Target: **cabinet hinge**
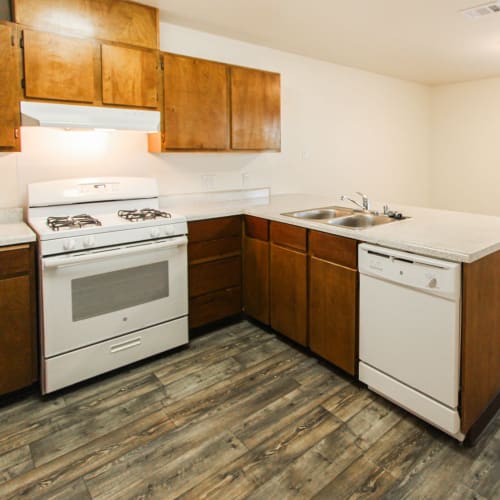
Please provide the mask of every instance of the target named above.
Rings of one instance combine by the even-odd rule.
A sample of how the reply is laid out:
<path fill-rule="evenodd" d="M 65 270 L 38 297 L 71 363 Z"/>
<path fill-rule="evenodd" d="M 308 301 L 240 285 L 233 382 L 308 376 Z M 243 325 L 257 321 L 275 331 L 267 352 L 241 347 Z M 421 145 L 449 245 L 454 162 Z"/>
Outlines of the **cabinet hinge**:
<path fill-rule="evenodd" d="M 24 90 L 25 88 L 25 78 L 22 78 L 21 82 L 21 86 Z"/>
<path fill-rule="evenodd" d="M 163 56 L 160 60 L 160 67 L 163 72 L 164 69 L 164 63 Z"/>
<path fill-rule="evenodd" d="M 22 35 L 20 38 L 19 45 L 20 43 L 20 48 L 23 49 L 24 49 L 24 38 Z"/>
<path fill-rule="evenodd" d="M 11 35 L 11 46 L 14 47 L 15 47 L 15 36 L 13 35 Z"/>
<path fill-rule="evenodd" d="M 20 129 L 16 128 L 14 130 L 14 137 L 15 139 L 19 139 L 19 134 L 20 136 L 19 130 Z"/>

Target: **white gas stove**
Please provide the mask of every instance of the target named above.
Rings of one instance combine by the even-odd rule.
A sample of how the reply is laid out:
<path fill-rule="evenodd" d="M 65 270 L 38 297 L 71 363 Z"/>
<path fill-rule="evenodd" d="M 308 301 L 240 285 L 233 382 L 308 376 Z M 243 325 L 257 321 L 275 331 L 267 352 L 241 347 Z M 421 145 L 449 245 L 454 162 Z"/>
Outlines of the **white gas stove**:
<path fill-rule="evenodd" d="M 96 179 L 76 179 L 30 184 L 28 188 L 29 202 L 28 221 L 39 237 L 42 344 L 42 392 L 47 393 L 129 363 L 188 342 L 187 309 L 187 223 L 183 216 L 160 210 L 157 183 L 150 178 L 100 178 Z"/>

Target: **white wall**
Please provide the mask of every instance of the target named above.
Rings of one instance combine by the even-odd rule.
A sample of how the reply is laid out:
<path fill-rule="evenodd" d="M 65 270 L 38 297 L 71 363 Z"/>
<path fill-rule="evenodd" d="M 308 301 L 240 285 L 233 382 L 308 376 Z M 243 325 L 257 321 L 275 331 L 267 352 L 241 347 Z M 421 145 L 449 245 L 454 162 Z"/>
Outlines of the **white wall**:
<path fill-rule="evenodd" d="M 203 191 L 202 175 L 216 175 L 215 190 L 270 186 L 273 192 L 309 192 L 337 196 L 359 190 L 367 192 L 372 199 L 422 205 L 429 205 L 430 88 L 424 86 L 207 34 L 168 24 L 161 24 L 161 48 L 168 51 L 280 72 L 282 76 L 282 152 L 253 154 L 147 154 L 146 135 L 134 133 L 68 132 L 55 130 L 27 129 L 22 132 L 23 152 L 16 155 L 0 155 L 0 170 L 7 164 L 8 180 L 0 185 L 0 206 L 25 203 L 26 184 L 34 181 L 68 177 L 121 174 L 154 175 L 160 180 L 161 194 Z M 243 173 L 247 174 L 245 187 L 242 182 Z"/>
<path fill-rule="evenodd" d="M 431 202 L 433 207 L 495 215 L 500 216 L 500 77 L 476 81 L 435 87 L 432 92 L 432 107 Z"/>

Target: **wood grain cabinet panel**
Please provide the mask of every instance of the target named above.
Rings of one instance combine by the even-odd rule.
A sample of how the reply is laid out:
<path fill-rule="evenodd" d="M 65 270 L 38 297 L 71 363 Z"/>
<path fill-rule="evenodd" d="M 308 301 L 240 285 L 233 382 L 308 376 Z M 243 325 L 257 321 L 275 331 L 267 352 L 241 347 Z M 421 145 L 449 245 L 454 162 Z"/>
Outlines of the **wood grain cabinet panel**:
<path fill-rule="evenodd" d="M 305 252 L 307 249 L 307 229 L 289 224 L 272 221 L 270 225 L 270 236 L 273 243 L 292 248 L 296 250 Z"/>
<path fill-rule="evenodd" d="M 19 132 L 20 122 L 19 102 L 20 94 L 19 55 L 17 40 L 17 34 L 16 29 L 13 25 L 0 23 L 0 52 L 1 56 L 0 67 L 0 151 L 20 151 L 20 136 Z"/>
<path fill-rule="evenodd" d="M 309 345 L 312 351 L 354 376 L 357 371 L 357 292 L 358 284 L 357 271 L 334 264 L 311 256 L 309 274 L 310 291 L 309 298 Z"/>
<path fill-rule="evenodd" d="M 34 274 L 34 246 L 21 245 L 14 247 L 0 247 L 0 395 L 8 393 L 31 385 L 37 378 L 37 369 L 36 306 L 35 302 L 36 296 Z"/>
<path fill-rule="evenodd" d="M 23 30 L 24 46 L 25 96 L 32 98 L 91 103 L 96 102 L 96 89 L 95 64 L 97 47 L 94 41 L 65 37 L 51 33 Z"/>
<path fill-rule="evenodd" d="M 247 315 L 267 325 L 270 323 L 270 311 L 269 306 L 270 288 L 270 267 L 269 242 L 259 239 L 244 237 L 244 244 L 243 265 L 244 289 L 244 310 Z"/>
<path fill-rule="evenodd" d="M 307 260 L 306 254 L 272 244 L 270 248 L 270 320 L 272 328 L 302 345 L 307 345 Z"/>
<path fill-rule="evenodd" d="M 177 150 L 227 150 L 229 146 L 228 77 L 228 70 L 225 64 L 165 53 L 163 57 L 164 65 L 164 118 L 165 148 Z"/>
<path fill-rule="evenodd" d="M 196 242 L 213 240 L 235 236 L 241 236 L 241 216 L 230 216 L 228 217 L 224 217 L 191 222 L 188 224 L 189 232 L 189 243 Z"/>
<path fill-rule="evenodd" d="M 241 287 L 234 287 L 213 292 L 190 299 L 189 328 L 196 328 L 239 314 L 241 311 Z"/>
<path fill-rule="evenodd" d="M 159 39 L 158 30 L 158 9 L 126 0 L 13 0 L 14 16 L 16 23 L 39 29 L 61 33 L 72 33 L 87 37 L 123 43 L 148 48 L 158 48 Z"/>
<path fill-rule="evenodd" d="M 241 261 L 239 256 L 194 265 L 190 266 L 190 278 L 189 293 L 191 297 L 197 296 L 217 290 L 239 286 L 241 282 Z"/>
<path fill-rule="evenodd" d="M 158 52 L 140 49 L 102 44 L 101 48 L 102 66 L 102 100 L 104 104 L 130 106 L 135 107 L 158 108 L 158 81 L 159 57 Z"/>
<path fill-rule="evenodd" d="M 274 150 L 279 151 L 281 147 L 280 116 L 280 74 L 239 67 L 231 67 L 231 148 L 235 150 Z"/>

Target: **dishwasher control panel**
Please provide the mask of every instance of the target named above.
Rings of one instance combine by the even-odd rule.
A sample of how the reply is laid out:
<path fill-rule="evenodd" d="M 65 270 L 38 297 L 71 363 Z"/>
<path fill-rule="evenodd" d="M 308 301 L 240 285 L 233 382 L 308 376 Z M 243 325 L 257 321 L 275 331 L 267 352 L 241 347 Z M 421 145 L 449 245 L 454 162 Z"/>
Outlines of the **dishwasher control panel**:
<path fill-rule="evenodd" d="M 399 284 L 429 292 L 446 298 L 455 299 L 460 292 L 460 264 L 427 257 L 406 252 L 368 244 L 360 244 L 359 249 L 359 269 L 360 273 L 395 282 Z"/>

